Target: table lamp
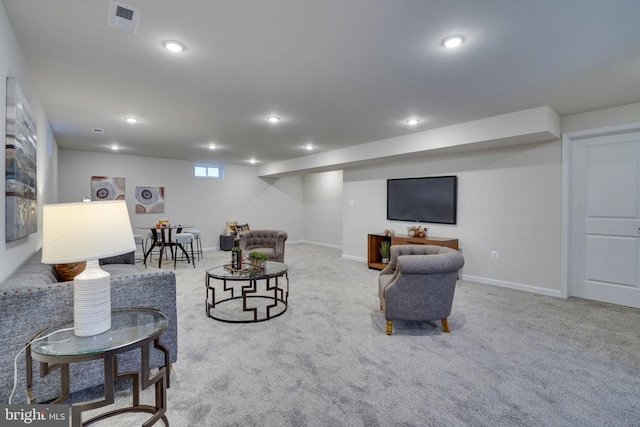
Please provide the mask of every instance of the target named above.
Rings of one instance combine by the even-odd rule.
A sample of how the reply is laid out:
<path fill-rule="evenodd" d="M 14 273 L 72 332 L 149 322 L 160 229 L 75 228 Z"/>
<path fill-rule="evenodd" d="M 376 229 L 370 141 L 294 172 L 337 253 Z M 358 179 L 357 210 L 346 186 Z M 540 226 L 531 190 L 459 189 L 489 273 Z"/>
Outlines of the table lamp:
<path fill-rule="evenodd" d="M 86 261 L 85 270 L 74 278 L 74 332 L 76 336 L 93 336 L 111 329 L 111 295 L 110 274 L 100 268 L 99 259 L 134 251 L 136 247 L 127 208 L 125 201 L 102 201 L 43 205 L 42 262 L 46 264 L 60 264 Z"/>

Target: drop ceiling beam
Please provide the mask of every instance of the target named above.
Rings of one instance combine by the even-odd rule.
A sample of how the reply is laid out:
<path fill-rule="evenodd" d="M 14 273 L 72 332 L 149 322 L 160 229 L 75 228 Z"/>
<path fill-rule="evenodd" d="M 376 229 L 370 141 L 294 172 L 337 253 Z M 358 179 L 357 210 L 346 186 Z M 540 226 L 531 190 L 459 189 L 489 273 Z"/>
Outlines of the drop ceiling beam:
<path fill-rule="evenodd" d="M 382 162 L 394 159 L 469 151 L 539 142 L 546 142 L 559 139 L 561 135 L 561 123 L 560 116 L 548 106 L 535 108 L 444 127 L 340 149 L 260 166 L 257 174 L 262 177 L 279 177 L 314 173 Z"/>

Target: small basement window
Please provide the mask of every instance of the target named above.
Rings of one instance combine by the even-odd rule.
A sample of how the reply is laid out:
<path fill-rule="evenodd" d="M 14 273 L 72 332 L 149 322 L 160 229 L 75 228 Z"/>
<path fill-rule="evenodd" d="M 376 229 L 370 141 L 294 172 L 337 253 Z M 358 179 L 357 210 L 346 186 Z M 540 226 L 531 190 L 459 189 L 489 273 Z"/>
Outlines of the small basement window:
<path fill-rule="evenodd" d="M 222 179 L 223 177 L 223 169 L 222 165 L 209 164 L 199 163 L 195 163 L 194 173 L 195 177 L 209 178 L 213 178 Z"/>

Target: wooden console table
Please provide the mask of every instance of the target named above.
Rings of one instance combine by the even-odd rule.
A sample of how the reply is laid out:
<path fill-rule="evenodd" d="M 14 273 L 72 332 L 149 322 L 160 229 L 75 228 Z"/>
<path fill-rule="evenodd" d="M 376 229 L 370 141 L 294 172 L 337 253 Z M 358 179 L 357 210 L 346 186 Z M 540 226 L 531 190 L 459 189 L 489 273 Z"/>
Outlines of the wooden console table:
<path fill-rule="evenodd" d="M 387 266 L 381 262 L 381 255 L 379 250 L 380 244 L 383 240 L 390 240 L 392 245 L 414 245 L 419 244 L 443 246 L 458 250 L 458 239 L 435 237 L 430 236 L 425 238 L 417 237 L 410 237 L 406 235 L 387 236 L 383 233 L 377 233 L 373 234 L 368 234 L 367 244 L 368 248 L 367 262 L 369 268 L 380 270 Z"/>

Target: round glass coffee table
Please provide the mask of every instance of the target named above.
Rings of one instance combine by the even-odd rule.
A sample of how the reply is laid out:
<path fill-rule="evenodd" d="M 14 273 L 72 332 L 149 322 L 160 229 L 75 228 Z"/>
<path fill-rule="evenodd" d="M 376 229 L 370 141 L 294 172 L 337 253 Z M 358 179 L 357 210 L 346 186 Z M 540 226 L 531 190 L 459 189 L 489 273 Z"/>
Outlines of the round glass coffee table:
<path fill-rule="evenodd" d="M 266 260 L 264 268 L 254 268 L 247 266 L 240 270 L 235 270 L 228 266 L 216 266 L 207 270 L 205 283 L 206 291 L 205 307 L 207 316 L 216 320 L 233 323 L 251 323 L 269 320 L 282 315 L 287 308 L 289 290 L 288 267 L 282 263 Z"/>

